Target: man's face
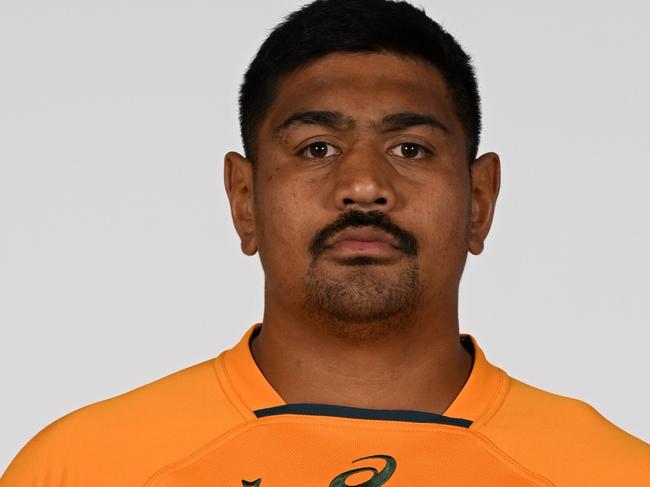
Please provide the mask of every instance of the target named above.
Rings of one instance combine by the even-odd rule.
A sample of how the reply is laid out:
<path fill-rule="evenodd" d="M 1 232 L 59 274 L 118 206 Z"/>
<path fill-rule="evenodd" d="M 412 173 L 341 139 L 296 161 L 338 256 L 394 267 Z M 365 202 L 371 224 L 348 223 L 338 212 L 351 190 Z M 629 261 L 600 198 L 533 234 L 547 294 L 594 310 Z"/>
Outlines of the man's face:
<path fill-rule="evenodd" d="M 238 197 L 250 200 L 250 218 L 233 207 L 233 213 L 244 251 L 250 254 L 258 249 L 266 278 L 266 298 L 289 312 L 304 312 L 328 322 L 367 323 L 406 317 L 428 306 L 455 306 L 459 282 L 472 236 L 472 188 L 466 150 L 466 138 L 444 80 L 436 69 L 424 61 L 381 53 L 331 54 L 299 68 L 281 80 L 273 102 L 259 130 L 255 176 L 250 193 Z M 238 193 L 230 187 L 231 205 Z"/>

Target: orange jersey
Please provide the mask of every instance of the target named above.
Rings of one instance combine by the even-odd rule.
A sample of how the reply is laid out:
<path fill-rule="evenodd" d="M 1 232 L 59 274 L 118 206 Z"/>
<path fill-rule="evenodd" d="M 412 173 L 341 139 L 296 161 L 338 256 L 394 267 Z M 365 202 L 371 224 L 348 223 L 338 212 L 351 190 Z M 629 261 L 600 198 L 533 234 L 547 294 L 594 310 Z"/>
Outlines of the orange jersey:
<path fill-rule="evenodd" d="M 551 486 L 650 486 L 650 446 L 613 425 L 586 403 L 539 390 L 510 377 L 488 362 L 472 336 L 462 334 L 461 339 L 474 356 L 472 371 L 463 389 L 442 415 L 416 411 L 379 410 L 315 404 L 286 404 L 257 368 L 248 344 L 259 325 L 252 326 L 236 346 L 211 359 L 122 395 L 78 410 L 50 424 L 25 446 L 0 479 L 0 487 L 245 487 L 290 487 Z"/>

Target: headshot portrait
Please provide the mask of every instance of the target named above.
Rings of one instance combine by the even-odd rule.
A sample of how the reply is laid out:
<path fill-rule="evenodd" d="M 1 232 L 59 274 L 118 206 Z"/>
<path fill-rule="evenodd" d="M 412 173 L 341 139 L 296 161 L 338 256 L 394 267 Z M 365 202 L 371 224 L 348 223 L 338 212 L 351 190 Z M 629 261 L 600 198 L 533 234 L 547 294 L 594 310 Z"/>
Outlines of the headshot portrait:
<path fill-rule="evenodd" d="M 2 410 L 0 429 L 0 487 L 187 487 L 650 486 L 649 300 L 648 209 L 650 82 L 648 8 L 638 1 L 618 4 L 377 0 L 247 1 L 230 4 L 202 2 L 11 2 L 0 7 L 0 48 L 6 69 L 0 92 L 0 221 L 3 226 L 0 322 Z"/>

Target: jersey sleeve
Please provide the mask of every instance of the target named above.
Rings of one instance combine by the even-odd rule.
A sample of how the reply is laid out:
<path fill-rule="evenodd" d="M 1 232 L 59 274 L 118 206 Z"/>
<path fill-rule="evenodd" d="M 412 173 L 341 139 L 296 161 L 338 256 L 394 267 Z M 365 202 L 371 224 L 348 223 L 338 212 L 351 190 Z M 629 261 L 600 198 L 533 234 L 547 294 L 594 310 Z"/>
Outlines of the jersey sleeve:
<path fill-rule="evenodd" d="M 57 434 L 55 425 L 50 425 L 35 436 L 24 446 L 9 465 L 0 479 L 0 487 L 70 487 L 75 484 L 70 483 L 71 475 L 70 469 L 66 464 L 63 453 L 69 448 L 66 439 Z"/>
<path fill-rule="evenodd" d="M 210 359 L 123 394 L 78 409 L 56 420 L 32 438 L 17 455 L 0 479 L 0 487 L 115 487 L 143 485 L 149 477 L 164 466 L 186 456 L 242 422 L 242 417 L 221 390 L 214 371 L 214 359 Z"/>

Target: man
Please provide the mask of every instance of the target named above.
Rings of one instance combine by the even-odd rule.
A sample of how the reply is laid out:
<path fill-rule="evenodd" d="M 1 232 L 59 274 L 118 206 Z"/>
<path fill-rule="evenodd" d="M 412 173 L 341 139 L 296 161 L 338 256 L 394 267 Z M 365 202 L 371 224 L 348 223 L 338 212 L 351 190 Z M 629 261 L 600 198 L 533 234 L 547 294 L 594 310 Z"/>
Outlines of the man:
<path fill-rule="evenodd" d="M 468 251 L 479 255 L 490 228 L 500 184 L 499 159 L 495 153 L 477 154 L 481 123 L 478 90 L 469 58 L 453 38 L 419 10 L 407 4 L 380 0 L 319 0 L 294 13 L 267 38 L 245 76 L 239 105 L 245 156 L 232 152 L 225 156 L 225 184 L 243 253 L 260 256 L 265 275 L 265 306 L 262 324 L 253 325 L 235 347 L 209 360 L 118 397 L 83 408 L 50 425 L 25 446 L 1 479 L 0 486 L 361 486 L 417 486 L 650 485 L 650 446 L 608 422 L 586 403 L 529 387 L 488 362 L 473 336 L 458 334 L 458 287 Z"/>

